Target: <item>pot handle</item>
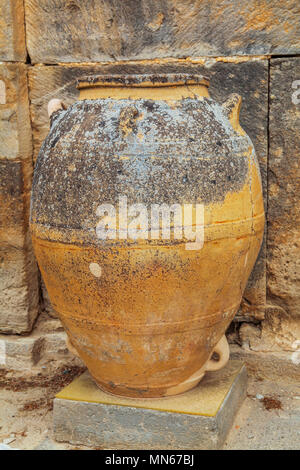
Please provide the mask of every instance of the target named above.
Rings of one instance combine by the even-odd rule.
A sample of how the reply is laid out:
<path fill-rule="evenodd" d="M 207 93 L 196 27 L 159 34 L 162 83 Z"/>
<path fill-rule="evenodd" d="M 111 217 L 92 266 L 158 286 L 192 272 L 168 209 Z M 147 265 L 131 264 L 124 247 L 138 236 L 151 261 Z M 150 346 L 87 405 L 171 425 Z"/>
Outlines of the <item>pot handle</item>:
<path fill-rule="evenodd" d="M 52 118 L 54 114 L 54 113 L 64 111 L 68 108 L 66 106 L 61 99 L 58 99 L 54 98 L 56 99 L 51 99 L 48 103 L 48 115 L 51 121 L 51 125 L 52 123 Z"/>
<path fill-rule="evenodd" d="M 208 371 L 216 371 L 224 367 L 227 363 L 229 359 L 230 353 L 228 342 L 225 335 L 222 336 L 222 337 L 215 347 L 210 357 L 205 366 L 205 370 Z M 212 355 L 215 353 L 218 354 L 219 358 L 217 361 L 212 359 Z"/>
<path fill-rule="evenodd" d="M 239 122 L 239 118 L 242 100 L 242 97 L 236 93 L 234 93 L 230 95 L 229 96 L 225 102 L 223 102 L 222 107 L 227 117 L 234 129 L 236 131 L 240 134 L 243 135 L 245 134 L 244 130 L 241 127 Z"/>

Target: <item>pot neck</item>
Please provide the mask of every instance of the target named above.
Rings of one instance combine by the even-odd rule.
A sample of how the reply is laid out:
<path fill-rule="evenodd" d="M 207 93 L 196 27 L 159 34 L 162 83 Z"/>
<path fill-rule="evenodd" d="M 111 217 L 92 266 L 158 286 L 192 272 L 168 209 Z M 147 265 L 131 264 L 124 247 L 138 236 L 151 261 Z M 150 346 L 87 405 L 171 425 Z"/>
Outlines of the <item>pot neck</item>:
<path fill-rule="evenodd" d="M 179 100 L 185 98 L 196 98 L 201 99 L 205 97 L 209 97 L 208 86 L 208 80 L 202 77 L 193 77 L 181 75 L 167 75 L 154 77 L 145 75 L 143 76 L 114 76 L 88 77 L 84 79 L 80 79 L 78 83 L 79 95 L 79 100 L 92 99 L 104 99 L 108 98 L 117 100 L 124 99 L 129 99 L 162 100 L 166 101 L 173 100 Z"/>

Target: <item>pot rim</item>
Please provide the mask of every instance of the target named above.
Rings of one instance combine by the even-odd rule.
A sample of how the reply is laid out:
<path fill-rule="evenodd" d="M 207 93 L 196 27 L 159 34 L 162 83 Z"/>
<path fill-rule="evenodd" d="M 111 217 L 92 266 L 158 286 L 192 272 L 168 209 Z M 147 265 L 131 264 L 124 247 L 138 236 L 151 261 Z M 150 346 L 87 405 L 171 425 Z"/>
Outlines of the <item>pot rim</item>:
<path fill-rule="evenodd" d="M 192 85 L 200 85 L 209 87 L 209 79 L 201 74 L 187 73 L 152 73 L 150 74 L 98 74 L 82 77 L 77 80 L 77 88 L 79 89 L 95 87 L 142 87 L 146 88 L 153 87 L 166 87 Z"/>

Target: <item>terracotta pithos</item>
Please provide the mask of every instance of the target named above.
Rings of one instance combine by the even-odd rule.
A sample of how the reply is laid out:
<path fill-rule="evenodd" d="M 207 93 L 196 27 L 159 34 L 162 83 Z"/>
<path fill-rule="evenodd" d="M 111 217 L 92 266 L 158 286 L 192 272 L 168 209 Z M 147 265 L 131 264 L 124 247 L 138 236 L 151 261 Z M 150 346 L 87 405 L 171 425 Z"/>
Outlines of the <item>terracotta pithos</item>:
<path fill-rule="evenodd" d="M 93 76 L 79 81 L 80 98 L 66 110 L 60 100 L 50 101 L 51 129 L 40 151 L 35 170 L 31 206 L 31 228 L 36 256 L 53 306 L 58 313 L 68 335 L 70 347 L 75 349 L 85 363 L 94 379 L 103 390 L 119 395 L 134 397 L 161 397 L 181 393 L 197 385 L 207 371 L 219 369 L 225 365 L 229 356 L 229 348 L 224 334 L 239 306 L 245 286 L 259 251 L 264 229 L 264 213 L 260 173 L 252 142 L 239 124 L 240 97 L 232 94 L 222 106 L 208 96 L 208 80 L 198 75 L 177 74 Z"/>

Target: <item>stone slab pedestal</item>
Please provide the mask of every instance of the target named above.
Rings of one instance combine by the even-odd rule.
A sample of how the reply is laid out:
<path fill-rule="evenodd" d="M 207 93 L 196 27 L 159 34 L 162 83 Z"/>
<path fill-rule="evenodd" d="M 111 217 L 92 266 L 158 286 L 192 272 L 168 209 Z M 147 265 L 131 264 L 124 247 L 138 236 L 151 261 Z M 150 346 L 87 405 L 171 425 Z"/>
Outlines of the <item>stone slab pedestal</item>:
<path fill-rule="evenodd" d="M 153 450 L 164 449 L 180 450 L 189 449 L 217 449 L 221 447 L 232 424 L 235 415 L 246 395 L 247 378 L 246 367 L 239 361 L 231 360 L 225 368 L 220 371 L 207 374 L 197 388 L 178 396 L 159 399 L 140 399 L 122 398 L 105 393 L 96 386 L 88 372 L 84 373 L 56 395 L 54 402 L 54 434 L 57 441 L 106 449 L 149 449 Z"/>

